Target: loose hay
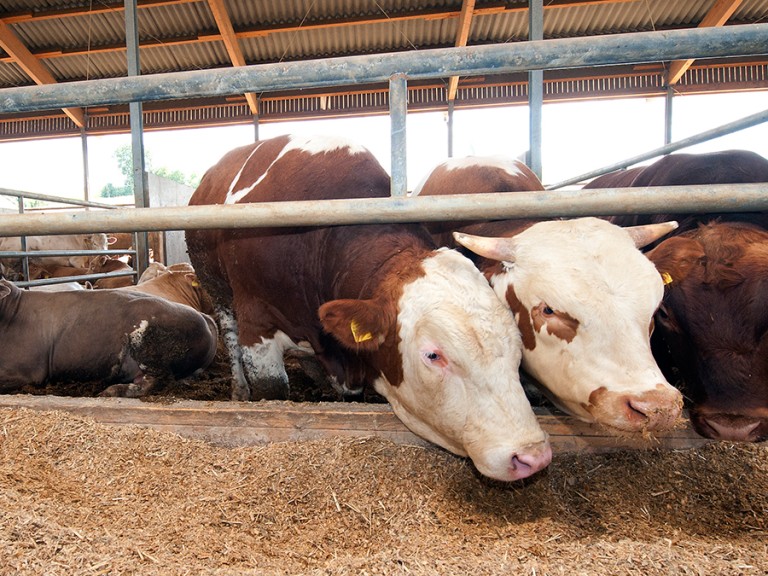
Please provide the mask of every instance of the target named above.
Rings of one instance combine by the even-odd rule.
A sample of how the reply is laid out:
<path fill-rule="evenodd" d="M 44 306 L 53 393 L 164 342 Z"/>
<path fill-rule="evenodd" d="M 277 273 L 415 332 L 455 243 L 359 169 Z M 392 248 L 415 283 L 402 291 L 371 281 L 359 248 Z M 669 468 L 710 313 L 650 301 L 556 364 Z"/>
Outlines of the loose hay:
<path fill-rule="evenodd" d="M 720 443 L 689 451 L 627 451 L 601 455 L 559 455 L 547 470 L 524 482 L 501 484 L 479 477 L 469 462 L 438 449 L 404 446 L 373 438 L 339 439 L 229 449 L 137 427 L 111 428 L 65 413 L 0 408 L 0 574 L 50 575 L 97 574 L 478 574 L 574 575 L 765 574 L 768 566 L 768 446 Z"/>

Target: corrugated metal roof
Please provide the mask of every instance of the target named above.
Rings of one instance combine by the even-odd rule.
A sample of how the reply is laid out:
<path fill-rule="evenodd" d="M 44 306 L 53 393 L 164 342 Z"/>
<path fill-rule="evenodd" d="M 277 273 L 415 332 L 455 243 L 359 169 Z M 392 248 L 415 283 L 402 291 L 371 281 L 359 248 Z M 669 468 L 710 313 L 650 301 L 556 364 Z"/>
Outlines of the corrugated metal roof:
<path fill-rule="evenodd" d="M 457 38 L 462 0 L 284 0 L 280 2 L 247 0 L 223 0 L 246 64 L 252 64 L 454 46 Z M 57 82 L 115 77 L 127 75 L 123 2 L 116 0 L 104 0 L 98 4 L 88 0 L 5 0 L 0 7 L 0 21 L 52 75 Z M 217 68 L 233 65 L 207 0 L 137 0 L 141 74 Z M 682 28 L 697 26 L 715 4 L 715 0 L 545 0 L 544 38 L 560 38 Z M 528 34 L 527 1 L 477 0 L 468 37 L 468 45 L 526 41 Z M 9 55 L 0 43 L 0 89 L 35 84 L 18 62 L 19 54 Z M 743 0 L 728 23 L 768 22 L 768 0 Z M 580 90 L 578 79 L 586 74 L 576 71 L 572 82 L 562 78 L 552 79 L 550 95 Z M 753 73 L 748 62 L 742 75 L 750 87 L 759 86 L 760 70 Z M 738 74 L 726 84 L 711 87 L 720 90 L 736 89 Z M 413 94 L 414 101 L 434 102 L 433 94 Z M 317 103 L 305 100 L 307 114 L 313 114 Z M 664 80 L 639 83 L 644 91 Z M 619 92 L 631 90 L 632 82 L 624 81 Z M 361 100 L 349 109 L 360 113 Z M 699 89 L 707 79 L 698 73 Z M 465 90 L 464 103 L 473 101 Z M 634 72 L 624 68 L 622 74 L 627 77 Z M 432 88 L 410 87 L 413 91 Z M 211 105 L 225 105 L 212 100 Z"/>

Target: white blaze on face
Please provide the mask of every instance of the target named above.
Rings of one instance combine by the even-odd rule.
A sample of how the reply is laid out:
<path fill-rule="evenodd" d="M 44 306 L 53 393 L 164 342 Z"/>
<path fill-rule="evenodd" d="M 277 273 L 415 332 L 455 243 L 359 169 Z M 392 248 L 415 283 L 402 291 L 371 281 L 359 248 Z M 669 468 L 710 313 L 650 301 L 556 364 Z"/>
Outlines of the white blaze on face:
<path fill-rule="evenodd" d="M 506 266 L 506 272 L 492 277 L 491 282 L 499 298 L 508 303 L 512 290 L 519 303 L 516 312 L 526 346 L 523 353 L 523 367 L 548 390 L 554 402 L 569 413 L 588 421 L 596 421 L 623 430 L 662 428 L 672 424 L 679 414 L 680 394 L 666 382 L 651 353 L 649 334 L 652 317 L 663 296 L 663 283 L 655 267 L 637 248 L 624 230 L 605 221 L 593 218 L 538 223 L 514 237 L 514 262 Z M 532 331 L 534 342 L 526 338 L 526 322 Z M 644 413 L 649 417 L 644 423 L 640 417 Z M 654 422 L 654 410 L 659 414 Z"/>
<path fill-rule="evenodd" d="M 468 455 L 482 474 L 501 480 L 512 480 L 524 477 L 546 466 L 551 458 L 551 450 L 519 382 L 520 342 L 519 335 L 510 315 L 495 296 L 482 276 L 469 260 L 454 251 L 443 249 L 424 261 L 425 275 L 406 286 L 398 305 L 399 347 L 403 363 L 403 383 L 394 387 L 383 377 L 376 381 L 376 390 L 388 399 L 398 417 L 415 433 L 459 455 Z"/>

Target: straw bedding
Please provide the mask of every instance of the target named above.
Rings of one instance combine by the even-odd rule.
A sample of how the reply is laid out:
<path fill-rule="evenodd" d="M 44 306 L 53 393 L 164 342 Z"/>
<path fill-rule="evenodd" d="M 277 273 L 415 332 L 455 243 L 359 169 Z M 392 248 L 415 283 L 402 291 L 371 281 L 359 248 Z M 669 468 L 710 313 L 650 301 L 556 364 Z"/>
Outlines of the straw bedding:
<path fill-rule="evenodd" d="M 502 485 L 479 476 L 469 462 L 439 449 L 397 445 L 375 438 L 337 439 L 230 449 L 133 426 L 114 428 L 65 413 L 6 408 L 0 412 L 0 573 L 29 575 L 124 574 L 168 575 L 317 574 L 373 574 L 670 575 L 754 575 L 768 574 L 768 446 L 718 443 L 687 451 L 621 451 L 604 455 L 559 454 L 548 469 L 525 481 Z"/>

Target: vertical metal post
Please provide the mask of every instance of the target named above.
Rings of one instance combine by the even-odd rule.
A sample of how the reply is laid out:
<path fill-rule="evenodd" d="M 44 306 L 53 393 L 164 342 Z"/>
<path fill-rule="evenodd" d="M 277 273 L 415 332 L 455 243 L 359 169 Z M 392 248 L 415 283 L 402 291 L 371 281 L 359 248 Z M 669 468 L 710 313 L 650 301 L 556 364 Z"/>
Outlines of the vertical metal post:
<path fill-rule="evenodd" d="M 454 102 L 453 100 L 448 103 L 447 122 L 447 133 L 448 145 L 447 156 L 452 159 L 453 155 L 453 130 L 454 108 Z"/>
<path fill-rule="evenodd" d="M 29 255 L 22 256 L 22 275 L 23 280 L 30 281 L 29 264 Z M 27 251 L 27 245 L 26 236 L 22 235 L 20 238 L 20 249 L 23 253 Z M 18 208 L 19 214 L 24 214 L 24 197 L 19 195 L 18 200 Z"/>
<path fill-rule="evenodd" d="M 83 177 L 84 181 L 83 198 L 85 201 L 89 201 L 89 168 L 88 147 L 87 136 L 85 128 L 81 128 L 81 135 L 82 156 L 83 164 Z M 87 206 L 85 210 L 88 210 Z"/>
<path fill-rule="evenodd" d="M 389 102 L 391 126 L 391 196 L 405 197 L 407 193 L 407 165 L 406 158 L 407 154 L 406 141 L 407 90 L 407 81 L 404 74 L 394 74 L 389 81 Z"/>
<path fill-rule="evenodd" d="M 665 113 L 664 136 L 664 145 L 669 145 L 672 141 L 672 109 L 674 93 L 674 88 L 668 85 L 665 98 Z"/>
<path fill-rule="evenodd" d="M 258 142 L 260 138 L 259 130 L 260 126 L 260 108 L 261 104 L 260 97 L 257 96 L 256 99 L 257 108 L 256 112 L 253 116 L 254 136 L 254 141 Z"/>
<path fill-rule="evenodd" d="M 543 70 L 531 70 L 528 74 L 529 104 L 529 151 L 527 159 L 529 168 L 540 178 L 542 177 L 542 117 L 543 95 Z M 529 0 L 529 40 L 543 40 L 543 0 Z"/>
<path fill-rule="evenodd" d="M 130 102 L 129 106 L 132 149 L 134 196 L 136 208 L 149 207 L 148 181 L 145 168 L 143 138 L 143 111 L 141 102 Z M 125 20 L 128 76 L 140 76 L 138 23 L 137 12 L 137 0 L 125 0 Z M 149 255 L 148 236 L 146 232 L 141 232 L 136 235 L 137 243 L 136 249 L 137 269 L 139 276 L 149 266 Z"/>

